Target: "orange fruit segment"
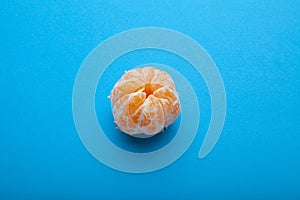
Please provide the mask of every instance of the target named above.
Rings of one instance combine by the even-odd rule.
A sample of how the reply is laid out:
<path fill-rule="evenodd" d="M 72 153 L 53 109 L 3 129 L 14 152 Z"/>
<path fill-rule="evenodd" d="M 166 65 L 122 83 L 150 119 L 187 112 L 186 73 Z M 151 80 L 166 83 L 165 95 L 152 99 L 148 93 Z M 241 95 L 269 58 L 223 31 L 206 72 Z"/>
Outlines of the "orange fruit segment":
<path fill-rule="evenodd" d="M 180 109 L 181 109 L 179 96 L 176 90 L 175 85 L 170 75 L 167 73 L 149 66 L 150 67 L 139 68 L 133 69 L 127 72 L 120 78 L 114 86 L 109 96 L 112 104 L 112 110 L 115 123 L 120 130 L 130 135 L 135 136 L 141 135 L 151 136 L 161 132 L 163 128 L 168 126 L 176 120 L 180 113 Z"/>

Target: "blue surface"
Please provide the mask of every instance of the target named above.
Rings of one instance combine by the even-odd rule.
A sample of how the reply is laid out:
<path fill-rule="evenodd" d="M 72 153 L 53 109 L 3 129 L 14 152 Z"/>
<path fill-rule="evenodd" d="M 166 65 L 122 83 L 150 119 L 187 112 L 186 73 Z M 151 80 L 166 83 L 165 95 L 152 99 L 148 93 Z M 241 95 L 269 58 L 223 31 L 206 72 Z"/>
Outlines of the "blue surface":
<path fill-rule="evenodd" d="M 178 198 L 186 196 L 210 199 L 238 198 L 265 199 L 300 198 L 300 117 L 300 1 L 224 1 L 203 1 L 196 4 L 179 0 L 170 2 L 152 1 L 127 5 L 121 1 L 109 1 L 77 3 L 70 1 L 55 2 L 31 1 L 6 1 L 1 3 L 1 38 L 0 83 L 1 87 L 0 110 L 0 199 L 38 199 L 45 198 L 100 199 L 101 197 L 122 198 L 130 197 L 134 199 L 174 196 Z M 209 98 L 205 87 L 197 75 L 189 75 L 188 80 L 195 82 L 194 88 L 199 96 L 201 115 L 199 132 L 193 144 L 181 158 L 165 169 L 148 174 L 131 174 L 115 171 L 103 165 L 91 156 L 83 146 L 77 134 L 72 117 L 72 90 L 76 74 L 83 60 L 94 47 L 107 38 L 122 31 L 144 26 L 157 26 L 177 30 L 195 39 L 209 52 L 219 69 L 224 81 L 227 97 L 227 117 L 221 137 L 213 151 L 204 160 L 199 160 L 197 155 L 210 119 Z M 179 65 L 175 57 L 168 65 Z M 147 51 L 144 56 L 145 61 L 150 61 Z M 156 63 L 160 56 L 153 55 Z M 127 64 L 135 60 L 126 60 Z"/>

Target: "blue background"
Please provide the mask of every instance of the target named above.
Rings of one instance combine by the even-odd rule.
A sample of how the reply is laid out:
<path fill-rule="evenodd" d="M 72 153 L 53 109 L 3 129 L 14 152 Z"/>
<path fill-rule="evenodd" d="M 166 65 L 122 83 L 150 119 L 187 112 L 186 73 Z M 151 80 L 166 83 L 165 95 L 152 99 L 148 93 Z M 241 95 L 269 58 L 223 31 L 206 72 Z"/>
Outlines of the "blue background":
<path fill-rule="evenodd" d="M 145 1 L 130 3 L 123 1 L 51 1 L 22 1 L 1 1 L 1 15 L 0 103 L 0 199 L 38 199 L 45 198 L 84 199 L 117 198 L 150 199 L 156 197 L 169 197 L 182 198 L 187 196 L 210 199 L 231 198 L 258 199 L 273 198 L 300 198 L 300 75 L 300 1 L 202 1 L 197 3 L 190 1 Z M 219 141 L 211 153 L 203 161 L 196 158 L 209 121 L 209 108 L 201 109 L 201 121 L 198 135 L 188 151 L 177 161 L 163 170 L 145 174 L 129 174 L 116 171 L 101 164 L 89 154 L 82 144 L 77 134 L 72 117 L 72 95 L 73 83 L 80 65 L 89 52 L 102 41 L 119 32 L 134 28 L 147 26 L 155 26 L 173 29 L 188 35 L 200 43 L 209 53 L 217 65 L 223 78 L 227 95 L 227 116 L 224 128 Z M 208 104 L 209 99 L 205 95 L 199 97 L 200 105 Z M 201 90 L 196 83 L 193 88 L 201 95 Z M 191 82 L 196 82 L 196 77 L 190 76 Z"/>

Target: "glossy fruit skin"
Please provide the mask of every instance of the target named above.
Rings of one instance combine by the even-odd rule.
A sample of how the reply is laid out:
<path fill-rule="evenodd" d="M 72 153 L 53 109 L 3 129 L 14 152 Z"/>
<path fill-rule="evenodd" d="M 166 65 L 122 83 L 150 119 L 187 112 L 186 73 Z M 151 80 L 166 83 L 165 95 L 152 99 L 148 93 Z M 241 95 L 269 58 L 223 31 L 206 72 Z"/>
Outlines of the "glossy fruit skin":
<path fill-rule="evenodd" d="M 150 67 L 139 68 L 133 69 L 125 73 L 117 82 L 113 88 L 109 97 L 111 100 L 114 120 L 118 128 L 122 131 L 130 135 L 135 136 L 141 135 L 148 136 L 154 135 L 162 131 L 164 127 L 166 127 L 173 123 L 179 115 L 181 109 L 179 96 L 175 89 L 175 85 L 170 75 L 167 73 L 149 66 Z"/>

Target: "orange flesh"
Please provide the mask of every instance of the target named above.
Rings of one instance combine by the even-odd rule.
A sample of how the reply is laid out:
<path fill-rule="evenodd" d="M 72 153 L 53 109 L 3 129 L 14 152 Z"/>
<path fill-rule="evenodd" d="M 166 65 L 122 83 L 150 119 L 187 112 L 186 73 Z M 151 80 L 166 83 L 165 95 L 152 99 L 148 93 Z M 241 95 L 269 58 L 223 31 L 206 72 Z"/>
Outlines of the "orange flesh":
<path fill-rule="evenodd" d="M 143 133 L 147 135 L 153 135 L 160 132 L 164 128 L 174 122 L 180 113 L 180 103 L 178 95 L 175 89 L 175 85 L 172 79 L 167 73 L 152 67 L 146 67 L 141 69 L 133 69 L 124 74 L 116 84 L 111 92 L 110 96 L 113 107 L 113 113 L 115 122 L 120 130 L 131 135 Z"/>

